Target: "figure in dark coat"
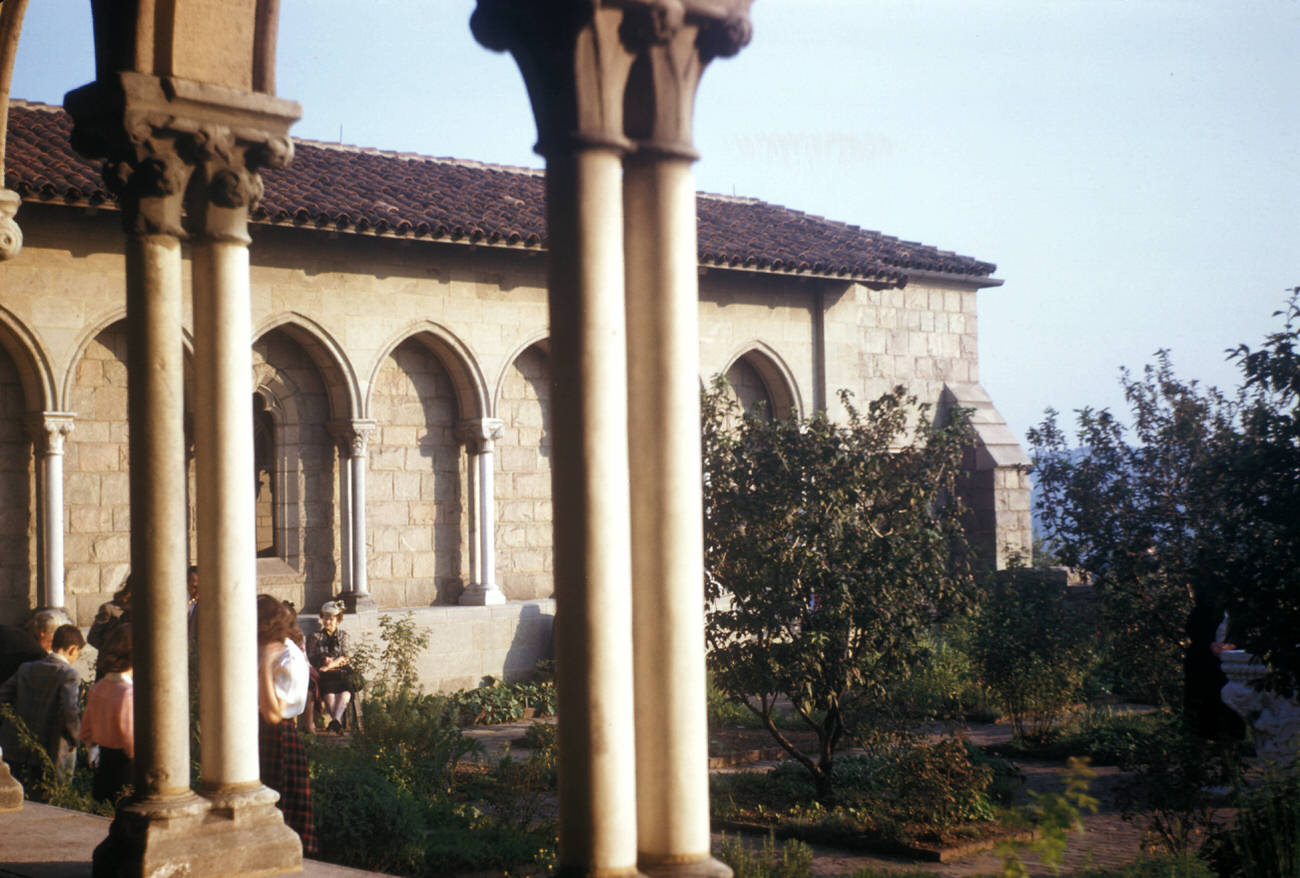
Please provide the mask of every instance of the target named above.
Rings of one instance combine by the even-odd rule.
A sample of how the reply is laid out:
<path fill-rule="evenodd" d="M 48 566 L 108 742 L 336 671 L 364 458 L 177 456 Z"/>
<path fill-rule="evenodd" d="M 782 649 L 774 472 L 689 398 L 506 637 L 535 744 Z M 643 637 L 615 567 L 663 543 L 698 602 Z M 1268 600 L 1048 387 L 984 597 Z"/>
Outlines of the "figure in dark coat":
<path fill-rule="evenodd" d="M 0 703 L 10 704 L 54 764 L 59 783 L 69 780 L 75 767 L 75 758 L 80 726 L 78 703 L 80 675 L 72 666 L 86 642 L 76 626 L 64 625 L 55 631 L 51 652 L 39 660 L 23 664 L 0 688 Z M 16 728 L 6 721 L 0 729 L 0 743 L 6 759 L 35 768 L 34 755 L 20 748 Z"/>

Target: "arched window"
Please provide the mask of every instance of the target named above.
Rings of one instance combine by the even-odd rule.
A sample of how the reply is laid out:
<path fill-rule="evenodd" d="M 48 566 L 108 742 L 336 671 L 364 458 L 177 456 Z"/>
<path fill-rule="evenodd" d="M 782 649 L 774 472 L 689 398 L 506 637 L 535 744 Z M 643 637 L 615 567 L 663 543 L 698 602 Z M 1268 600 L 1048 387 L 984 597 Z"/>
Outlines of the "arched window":
<path fill-rule="evenodd" d="M 252 396 L 253 414 L 256 542 L 257 557 L 275 557 L 277 553 L 275 524 L 274 519 L 276 507 L 275 452 L 275 425 L 265 399 L 261 394 L 255 392 Z"/>

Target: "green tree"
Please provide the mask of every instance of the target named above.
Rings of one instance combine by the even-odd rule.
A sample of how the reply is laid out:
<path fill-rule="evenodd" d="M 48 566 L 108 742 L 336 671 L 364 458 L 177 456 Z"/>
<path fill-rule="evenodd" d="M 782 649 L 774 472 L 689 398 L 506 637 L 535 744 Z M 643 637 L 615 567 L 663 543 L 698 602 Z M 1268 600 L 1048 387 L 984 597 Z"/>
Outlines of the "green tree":
<path fill-rule="evenodd" d="M 754 712 L 781 746 L 811 773 L 823 799 L 832 794 L 834 752 L 866 707 L 882 704 L 891 687 L 905 678 L 925 648 L 925 635 L 936 620 L 969 602 L 973 586 L 955 490 L 964 447 L 972 441 L 969 426 L 960 410 L 946 426 L 932 426 L 929 410 L 899 386 L 858 412 L 845 392 L 846 422 L 834 424 L 823 413 L 805 420 L 743 415 L 721 381 L 704 398 L 705 535 L 708 640 L 714 680 L 719 689 Z M 804 752 L 776 725 L 773 712 L 777 695 L 785 695 L 802 724 L 817 734 L 817 752 Z"/>
<path fill-rule="evenodd" d="M 1071 448 L 1053 410 L 1029 436 L 1040 495 L 1038 506 L 1049 543 L 1063 562 L 1090 572 L 1096 584 L 1115 665 L 1164 680 L 1165 695 L 1176 697 L 1180 657 L 1184 708 L 1203 734 L 1214 734 L 1236 721 L 1222 709 L 1217 695 L 1223 679 L 1211 646 L 1226 609 L 1230 619 L 1229 639 L 1270 663 L 1266 686 L 1284 694 L 1295 693 L 1300 667 L 1300 489 L 1300 309 L 1294 296 L 1284 312 L 1284 326 L 1255 351 L 1243 344 L 1230 353 L 1242 370 L 1243 383 L 1233 397 L 1176 378 L 1166 351 L 1136 379 L 1125 370 L 1121 378 L 1134 426 L 1130 432 L 1109 411 L 1079 410 L 1076 448 Z"/>
<path fill-rule="evenodd" d="M 1283 328 L 1269 336 L 1257 351 L 1242 344 L 1232 354 L 1244 375 L 1237 428 L 1225 438 L 1217 467 L 1226 516 L 1223 526 L 1225 551 L 1218 560 L 1230 585 L 1224 602 L 1231 621 L 1229 636 L 1236 645 L 1264 659 L 1270 668 L 1265 687 L 1293 698 L 1300 689 L 1300 553 L 1300 351 L 1300 288 L 1295 288 L 1286 308 L 1275 315 L 1283 318 Z"/>
<path fill-rule="evenodd" d="M 1109 639 L 1108 662 L 1119 676 L 1121 688 L 1165 702 L 1177 702 L 1180 691 L 1201 691 L 1186 680 L 1205 670 L 1190 657 L 1206 655 L 1223 611 L 1223 575 L 1211 561 L 1220 554 L 1221 497 L 1208 477 L 1218 457 L 1220 439 L 1230 429 L 1236 406 L 1216 390 L 1177 379 L 1166 350 L 1137 378 L 1124 369 L 1120 377 L 1132 420 L 1131 430 L 1109 411 L 1086 408 L 1077 412 L 1077 448 L 1071 448 L 1053 410 L 1028 434 L 1039 496 L 1038 511 L 1048 542 L 1062 563 L 1090 573 L 1099 597 L 1104 630 Z"/>

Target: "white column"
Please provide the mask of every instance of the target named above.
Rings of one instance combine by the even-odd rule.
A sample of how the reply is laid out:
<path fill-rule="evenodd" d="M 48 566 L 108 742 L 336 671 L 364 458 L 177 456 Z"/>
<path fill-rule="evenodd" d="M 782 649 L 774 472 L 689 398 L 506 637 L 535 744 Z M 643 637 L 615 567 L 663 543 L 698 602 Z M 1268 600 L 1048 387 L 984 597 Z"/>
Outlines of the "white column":
<path fill-rule="evenodd" d="M 473 569 L 475 580 L 463 592 L 459 600 L 460 605 L 491 605 L 504 603 L 507 599 L 496 582 L 494 475 L 495 464 L 494 443 L 503 436 L 503 422 L 498 419 L 486 418 L 462 422 L 459 430 L 461 441 L 465 443 L 473 460 L 471 470 L 474 475 L 473 494 L 476 508 Z"/>
<path fill-rule="evenodd" d="M 64 496 L 63 461 L 66 438 L 74 428 L 75 414 L 62 412 L 44 412 L 32 417 L 30 426 L 40 459 L 39 474 L 41 501 L 40 533 L 41 555 L 41 577 L 43 584 L 42 607 L 61 609 L 65 607 L 64 544 L 65 525 L 63 500 Z"/>
<path fill-rule="evenodd" d="M 199 616 L 200 667 L 206 669 L 200 691 L 200 720 L 203 726 L 201 787 L 214 795 L 259 781 L 257 709 L 256 563 L 252 410 L 248 402 L 251 383 L 251 333 L 247 243 L 210 237 L 194 242 L 193 255 L 195 383 L 195 426 L 198 509 L 198 561 L 200 582 L 204 583 L 203 609 Z"/>
<path fill-rule="evenodd" d="M 681 3 L 663 2 L 628 10 L 647 74 L 633 79 L 627 94 L 630 135 L 637 146 L 624 162 L 626 272 L 628 339 L 631 503 L 639 868 L 655 878 L 730 876 L 730 868 L 712 858 L 709 811 L 703 575 L 702 480 L 701 474 L 696 196 L 691 166 L 695 159 L 690 128 L 698 79 L 711 58 L 735 53 L 749 39 L 748 19 L 739 5 L 728 15 L 725 3 L 712 12 L 722 18 L 687 17 Z"/>
<path fill-rule="evenodd" d="M 343 513 L 346 518 L 346 528 L 342 529 L 348 542 L 346 556 L 348 584 L 341 596 L 351 612 L 375 611 L 378 606 L 368 591 L 367 569 L 366 474 L 368 467 L 368 442 L 377 425 L 370 418 L 332 422 L 330 429 L 339 441 L 347 458 L 347 487 Z"/>

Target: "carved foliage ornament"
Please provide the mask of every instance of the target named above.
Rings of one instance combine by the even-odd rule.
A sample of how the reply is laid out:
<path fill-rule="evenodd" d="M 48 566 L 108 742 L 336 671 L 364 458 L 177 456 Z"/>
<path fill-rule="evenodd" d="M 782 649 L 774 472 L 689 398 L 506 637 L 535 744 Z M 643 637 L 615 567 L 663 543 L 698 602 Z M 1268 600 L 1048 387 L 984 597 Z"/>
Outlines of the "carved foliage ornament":
<path fill-rule="evenodd" d="M 683 26 L 685 18 L 685 10 L 680 0 L 657 0 L 653 2 L 631 6 L 626 9 L 619 36 L 630 51 L 638 54 L 651 46 L 667 44 Z"/>
<path fill-rule="evenodd" d="M 716 20 L 709 22 L 701 27 L 697 43 L 702 59 L 706 62 L 718 57 L 732 57 L 748 44 L 752 37 L 752 26 L 748 16 L 738 15 L 724 20 Z"/>
<path fill-rule="evenodd" d="M 17 255 L 21 249 L 23 239 L 21 230 L 14 218 L 21 202 L 19 196 L 11 190 L 0 189 L 0 260 L 10 259 Z"/>

